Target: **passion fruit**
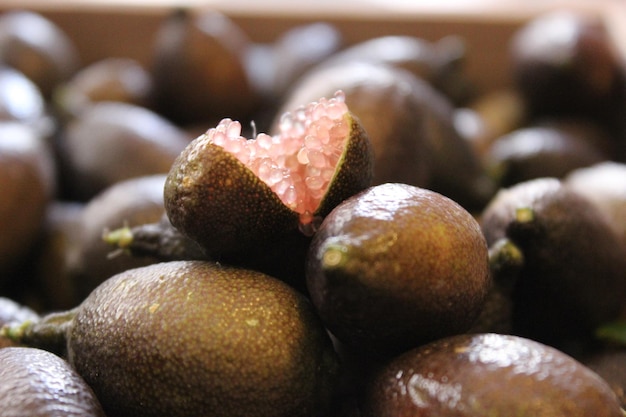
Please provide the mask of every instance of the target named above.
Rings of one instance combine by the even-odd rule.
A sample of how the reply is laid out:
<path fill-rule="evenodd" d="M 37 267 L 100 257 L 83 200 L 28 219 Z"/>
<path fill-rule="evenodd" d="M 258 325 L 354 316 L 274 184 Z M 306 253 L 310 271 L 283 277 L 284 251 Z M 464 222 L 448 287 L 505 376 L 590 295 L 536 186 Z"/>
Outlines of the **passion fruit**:
<path fill-rule="evenodd" d="M 225 118 L 218 125 L 192 141 L 175 161 L 166 179 L 164 190 L 166 212 L 172 224 L 206 249 L 208 255 L 217 259 L 224 255 L 245 254 L 268 248 L 267 244 L 276 244 L 299 230 L 305 235 L 311 235 L 323 217 L 344 199 L 368 187 L 372 177 L 372 152 L 369 138 L 358 119 L 349 110 L 340 91 L 334 97 L 313 102 L 283 115 L 279 133 L 273 136 L 262 133 L 251 140 L 241 137 L 241 123 Z"/>

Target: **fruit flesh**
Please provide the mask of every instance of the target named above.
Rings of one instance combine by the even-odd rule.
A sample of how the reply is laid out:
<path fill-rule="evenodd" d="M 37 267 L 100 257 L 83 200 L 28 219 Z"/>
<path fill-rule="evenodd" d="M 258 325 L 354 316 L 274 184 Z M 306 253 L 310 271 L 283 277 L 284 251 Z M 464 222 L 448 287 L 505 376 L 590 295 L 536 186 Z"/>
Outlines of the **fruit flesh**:
<path fill-rule="evenodd" d="M 324 98 L 301 107 L 294 112 L 285 113 L 281 119 L 278 134 L 271 136 L 261 132 L 255 139 L 247 139 L 241 136 L 241 123 L 228 119 L 223 119 L 216 128 L 209 129 L 206 134 L 209 142 L 219 146 L 233 155 L 251 170 L 274 191 L 286 206 L 300 214 L 302 223 L 310 223 L 332 180 L 338 163 L 342 155 L 351 125 L 343 93 L 339 91 L 330 99 Z"/>

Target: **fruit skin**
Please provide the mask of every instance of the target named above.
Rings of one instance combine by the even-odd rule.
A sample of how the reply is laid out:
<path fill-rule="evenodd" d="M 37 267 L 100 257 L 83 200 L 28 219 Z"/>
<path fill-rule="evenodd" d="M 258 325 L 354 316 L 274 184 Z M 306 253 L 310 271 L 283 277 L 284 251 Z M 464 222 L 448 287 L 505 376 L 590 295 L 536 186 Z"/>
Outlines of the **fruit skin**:
<path fill-rule="evenodd" d="M 551 177 L 562 178 L 575 169 L 589 166 L 610 159 L 612 154 L 604 149 L 600 143 L 603 138 L 602 132 L 592 126 L 586 126 L 581 122 L 572 121 L 568 123 L 563 121 L 550 123 L 528 125 L 507 133 L 494 140 L 486 154 L 486 165 L 490 168 L 500 187 L 507 187 L 520 182 L 542 177 Z"/>
<path fill-rule="evenodd" d="M 18 122 L 1 122 L 0 127 L 0 189 L 2 193 L 0 200 L 0 267 L 0 286 L 8 281 L 11 274 L 25 259 L 41 233 L 46 206 L 55 193 L 56 183 L 54 175 L 55 169 L 55 162 L 44 138 L 32 128 Z"/>
<path fill-rule="evenodd" d="M 624 99 L 624 84 L 626 76 L 617 47 L 612 40 L 603 22 L 599 17 L 570 10 L 556 10 L 536 17 L 520 28 L 514 35 L 511 41 L 510 50 L 512 73 L 514 84 L 522 95 L 530 117 L 541 117 L 562 115 L 591 118 L 612 124 L 618 116 L 616 110 Z"/>
<path fill-rule="evenodd" d="M 626 241 L 626 163 L 622 163 L 614 161 L 605 161 L 585 168 L 580 168 L 569 173 L 564 179 L 566 185 L 580 194 L 588 198 L 599 210 L 605 214 L 616 232 Z"/>
<path fill-rule="evenodd" d="M 25 10 L 13 10 L 4 12 L 0 18 L 0 62 L 10 66 L 21 72 L 35 83 L 45 98 L 50 98 L 56 87 L 67 79 L 76 71 L 80 64 L 80 58 L 76 47 L 72 40 L 55 23 L 38 13 Z"/>
<path fill-rule="evenodd" d="M 191 9 L 179 8 L 172 12 L 159 29 L 154 39 L 152 59 L 149 68 L 153 81 L 153 99 L 154 109 L 179 125 L 186 125 L 218 121 L 222 118 L 229 117 L 240 120 L 248 116 L 257 105 L 258 97 L 251 84 L 244 62 L 245 54 L 251 42 L 241 28 L 227 16 L 210 7 L 198 7 Z"/>
<path fill-rule="evenodd" d="M 164 215 L 163 193 L 166 174 L 154 174 L 122 180 L 104 189 L 85 204 L 78 218 L 77 232 L 74 243 L 78 246 L 68 272 L 76 304 L 83 300 L 96 287 L 111 276 L 125 270 L 158 262 L 157 258 L 149 256 L 130 257 L 120 253 L 115 253 L 113 248 L 103 240 L 103 233 L 124 226 L 134 226 L 157 221 Z"/>
<path fill-rule="evenodd" d="M 256 251 L 267 252 L 265 245 L 278 243 L 291 233 L 299 233 L 299 215 L 284 204 L 273 191 L 242 163 L 222 148 L 207 141 L 204 136 L 200 136 L 187 146 L 173 164 L 167 177 L 164 189 L 165 208 L 172 225 L 200 244 L 213 259 L 221 260 L 223 256 L 248 256 Z M 314 215 L 322 218 L 343 199 L 360 191 L 369 186 L 371 179 L 371 151 L 368 137 L 355 116 L 347 114 L 351 127 L 351 136 L 330 186 Z"/>
<path fill-rule="evenodd" d="M 130 58 L 107 57 L 94 62 L 80 69 L 68 80 L 57 87 L 52 98 L 52 103 L 57 116 L 62 122 L 72 118 L 78 117 L 83 110 L 94 102 L 111 101 L 122 102 L 145 107 L 149 107 L 152 87 L 153 85 L 151 75 L 145 67 L 137 60 Z"/>
<path fill-rule="evenodd" d="M 446 97 L 425 81 L 407 70 L 378 62 L 365 60 L 338 60 L 334 63 L 323 64 L 308 71 L 293 86 L 280 105 L 272 124 L 272 131 L 277 132 L 282 113 L 298 105 L 325 96 L 329 96 L 338 90 L 344 91 L 346 104 L 361 121 L 370 138 L 374 152 L 374 162 L 373 185 L 389 182 L 398 182 L 428 188 L 448 196 L 470 210 L 482 209 L 495 191 L 495 186 L 472 147 L 459 133 L 453 123 L 454 107 Z"/>
<path fill-rule="evenodd" d="M 7 347 L 0 350 L 0 417 L 106 417 L 98 400 L 91 389 L 72 367 L 65 360 L 45 350 L 27 347 Z"/>
<path fill-rule="evenodd" d="M 119 181 L 146 175 L 159 174 L 166 174 L 179 153 L 188 145 L 192 138 L 189 133 L 181 129 L 160 115 L 144 107 L 128 103 L 104 101 L 92 104 L 83 111 L 80 116 L 72 120 L 61 133 L 58 141 L 63 189 L 66 198 L 79 201 L 87 201 L 103 190 Z"/>
<path fill-rule="evenodd" d="M 325 415 L 324 403 L 328 400 L 337 364 L 330 340 L 307 299 L 282 282 L 260 273 L 198 261 L 180 261 L 153 265 L 124 272 L 113 277 L 96 289 L 79 307 L 67 334 L 68 359 L 93 388 L 108 413 L 117 417 L 218 415 L 223 416 L 306 416 Z"/>
<path fill-rule="evenodd" d="M 311 243 L 307 265 L 307 284 L 312 302 L 328 329 L 342 342 L 351 348 L 381 357 L 388 357 L 443 336 L 466 331 L 478 315 L 490 285 L 487 245 L 477 222 L 472 216 L 453 200 L 432 191 L 404 184 L 388 183 L 372 187 L 344 201 L 325 218 Z"/>
<path fill-rule="evenodd" d="M 565 344 L 583 342 L 589 338 L 597 326 L 616 318 L 626 295 L 624 272 L 626 268 L 626 248 L 620 238 L 611 228 L 603 214 L 588 200 L 565 186 L 557 178 L 541 178 L 520 183 L 500 191 L 482 213 L 481 225 L 489 246 L 501 239 L 508 239 L 523 252 L 524 261 L 512 293 L 514 305 L 513 312 L 513 327 L 514 333 L 565 349 Z"/>
<path fill-rule="evenodd" d="M 39 315 L 35 311 L 28 307 L 19 303 L 11 298 L 0 296 L 0 328 L 7 324 L 15 322 L 23 322 L 28 320 L 32 320 L 34 321 L 39 319 Z M 17 343 L 4 336 L 0 336 L 0 349 L 11 346 L 17 346 Z"/>
<path fill-rule="evenodd" d="M 606 382 L 588 368 L 562 352 L 532 340 L 509 335 L 488 333 L 460 335 L 436 341 L 406 353 L 392 360 L 374 375 L 364 398 L 363 417 L 398 417 L 455 416 L 480 417 L 495 416 L 576 417 L 596 416 L 601 417 L 622 417 L 623 413 L 615 396 Z"/>

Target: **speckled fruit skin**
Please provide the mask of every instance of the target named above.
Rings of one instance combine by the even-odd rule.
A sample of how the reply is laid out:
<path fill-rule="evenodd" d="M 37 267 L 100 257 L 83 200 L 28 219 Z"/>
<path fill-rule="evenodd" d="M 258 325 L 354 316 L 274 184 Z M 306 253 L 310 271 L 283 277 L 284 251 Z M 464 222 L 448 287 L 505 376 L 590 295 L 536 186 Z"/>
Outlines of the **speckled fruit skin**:
<path fill-rule="evenodd" d="M 478 417 L 501 416 L 534 417 L 623 417 L 618 401 L 606 382 L 585 366 L 558 350 L 531 340 L 515 336 L 494 334 L 476 334 L 472 335 L 460 335 L 440 340 L 405 353 L 384 366 L 373 378 L 365 397 L 363 417 Z"/>
<path fill-rule="evenodd" d="M 44 350 L 27 347 L 8 347 L 0 349 L 0 417 L 106 417 L 98 400 L 91 389 L 85 382 L 67 362 L 54 354 Z"/>
<path fill-rule="evenodd" d="M 204 247 L 209 255 L 218 258 L 223 255 L 240 254 L 249 254 L 263 245 L 279 241 L 289 233 L 298 232 L 299 215 L 281 202 L 276 194 L 239 160 L 218 146 L 207 142 L 200 135 L 176 159 L 167 177 L 164 189 L 165 208 L 172 225 Z M 339 162 L 340 166 L 323 200 L 314 215 L 323 217 L 344 199 L 370 186 L 372 171 L 372 153 L 369 139 L 356 117 L 347 113 L 352 130 L 347 147 Z"/>
<path fill-rule="evenodd" d="M 108 415 L 119 417 L 170 416 L 210 416 L 307 417 L 323 415 L 337 363 L 330 339 L 306 298 L 282 282 L 261 273 L 221 266 L 215 263 L 196 261 L 177 261 L 142 267 L 116 275 L 97 288 L 80 306 L 68 335 L 68 359 L 97 393 Z"/>
<path fill-rule="evenodd" d="M 388 183 L 371 187 L 341 203 L 326 217 L 312 241 L 307 262 L 307 286 L 312 301 L 324 323 L 337 338 L 352 348 L 379 356 L 394 355 L 437 338 L 466 331 L 479 313 L 491 282 L 489 273 L 487 246 L 478 224 L 470 214 L 454 201 L 430 190 L 399 183 Z"/>

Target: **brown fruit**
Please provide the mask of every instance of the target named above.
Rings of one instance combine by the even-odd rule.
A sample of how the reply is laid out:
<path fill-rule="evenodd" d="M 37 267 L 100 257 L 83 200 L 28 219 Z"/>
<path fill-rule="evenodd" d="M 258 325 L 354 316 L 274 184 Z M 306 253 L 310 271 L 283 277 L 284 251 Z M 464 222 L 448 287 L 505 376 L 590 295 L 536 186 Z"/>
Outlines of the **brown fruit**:
<path fill-rule="evenodd" d="M 175 159 L 191 140 L 189 134 L 158 114 L 146 108 L 132 104 L 119 102 L 98 102 L 86 109 L 61 132 L 59 143 L 66 197 L 73 200 L 86 201 L 105 189 L 119 181 L 141 176 L 167 173 Z"/>
<path fill-rule="evenodd" d="M 46 99 L 50 98 L 56 86 L 67 80 L 78 68 L 80 59 L 76 48 L 72 40 L 53 22 L 39 13 L 25 10 L 5 11 L 0 17 L 0 62 L 12 67 L 21 72 L 35 84 Z"/>
<path fill-rule="evenodd" d="M 600 211 L 606 215 L 610 224 L 621 238 L 626 242 L 626 163 L 622 163 L 613 161 L 606 161 L 584 168 L 580 168 L 569 173 L 563 181 L 570 188 L 589 199 Z"/>
<path fill-rule="evenodd" d="M 357 118 L 351 115 L 340 94 L 328 100 L 324 98 L 283 116 L 280 134 L 272 136 L 261 133 L 252 141 L 241 136 L 241 125 L 229 119 L 223 120 L 219 125 L 193 141 L 176 160 L 167 178 L 164 191 L 166 211 L 172 224 L 182 232 L 200 244 L 212 259 L 222 260 L 237 257 L 244 260 L 252 257 L 261 258 L 286 241 L 301 240 L 303 234 L 310 236 L 323 217 L 342 200 L 369 186 L 371 177 L 371 150 L 368 137 Z M 285 261 L 285 255 L 278 253 L 280 263 Z"/>
<path fill-rule="evenodd" d="M 157 111 L 176 123 L 186 125 L 194 123 L 212 123 L 229 116 L 240 119 L 248 116 L 257 103 L 256 92 L 252 89 L 244 63 L 245 55 L 250 42 L 243 30 L 227 16 L 211 8 L 201 7 L 192 9 L 178 9 L 165 21 L 157 33 L 153 45 L 153 55 L 150 69 L 154 84 L 154 102 Z"/>
<path fill-rule="evenodd" d="M 42 229 L 45 211 L 48 203 L 55 193 L 55 166 L 51 152 L 44 139 L 32 128 L 17 122 L 2 122 L 0 126 L 0 189 L 2 193 L 0 204 L 0 284 L 7 281 L 7 271 L 23 262 L 28 251 L 32 248 Z"/>
<path fill-rule="evenodd" d="M 78 249 L 71 260 L 69 280 L 75 294 L 75 304 L 81 301 L 96 287 L 110 276 L 128 269 L 143 266 L 157 262 L 157 258 L 150 256 L 140 256 L 132 257 L 116 251 L 103 240 L 103 235 L 108 231 L 126 226 L 131 227 L 158 221 L 165 212 L 163 201 L 163 190 L 166 174 L 155 174 L 120 181 L 103 190 L 87 202 L 82 210 L 78 219 L 77 232 L 74 243 Z"/>
<path fill-rule="evenodd" d="M 513 329 L 515 333 L 566 349 L 569 344 L 586 343 L 598 326 L 614 319 L 618 315 L 626 295 L 626 281 L 623 274 L 626 269 L 626 247 L 620 237 L 613 230 L 602 213 L 586 198 L 575 192 L 555 178 L 541 178 L 520 183 L 500 191 L 482 213 L 482 227 L 489 247 L 503 239 L 507 239 L 519 248 L 523 256 L 523 263 L 513 290 Z"/>
<path fill-rule="evenodd" d="M 491 282 L 489 274 L 487 245 L 477 222 L 468 212 L 455 202 L 435 192 L 404 184 L 388 183 L 372 187 L 344 201 L 326 217 L 311 244 L 307 267 L 307 284 L 312 302 L 328 329 L 342 342 L 352 349 L 380 356 L 390 356 L 441 337 L 467 331 L 479 314 Z"/>
<path fill-rule="evenodd" d="M 532 340 L 509 335 L 489 334 L 457 335 L 439 340 L 406 353 L 392 360 L 374 375 L 364 398 L 363 417 L 386 417 L 459 416 L 476 417 L 499 416 L 574 417 L 622 417 L 623 413 L 617 400 L 607 383 L 591 370 L 562 352 Z"/>
<path fill-rule="evenodd" d="M 52 124 L 46 109 L 46 104 L 43 96 L 35 84 L 22 73 L 8 66 L 0 65 L 0 120 L 5 121 L 13 121 L 25 124 L 40 130 L 43 133 L 48 133 Z"/>
<path fill-rule="evenodd" d="M 281 97 L 296 80 L 308 70 L 339 50 L 343 43 L 343 36 L 338 27 L 328 22 L 315 22 L 298 25 L 283 32 L 270 44 L 271 51 L 269 55 L 274 70 L 271 75 L 271 81 L 273 98 Z M 250 71 L 262 71 L 256 64 Z"/>
<path fill-rule="evenodd" d="M 180 261 L 152 265 L 125 271 L 104 282 L 76 309 L 67 313 L 53 314 L 32 325 L 11 327 L 7 332 L 24 342 L 58 338 L 67 342 L 68 360 L 94 390 L 109 416 L 125 417 L 217 415 L 221 416 L 298 417 L 325 416 L 337 370 L 337 359 L 328 335 L 306 298 L 284 283 L 261 273 L 202 261 Z"/>
<path fill-rule="evenodd" d="M 332 65 L 312 69 L 292 87 L 277 112 L 273 123 L 272 131 L 276 132 L 280 123 L 280 115 L 298 105 L 332 93 L 340 88 L 345 95 L 347 104 L 353 113 L 357 115 L 368 134 L 374 150 L 373 175 L 372 183 L 401 182 L 418 186 L 426 185 L 430 176 L 430 169 L 427 148 L 427 134 L 422 118 L 417 116 L 421 113 L 420 89 L 424 86 L 408 72 L 385 65 L 363 62 L 350 62 L 339 65 Z"/>
<path fill-rule="evenodd" d="M 588 367 L 602 377 L 610 386 L 620 401 L 622 408 L 626 408 L 626 351 L 622 348 L 608 348 L 606 347 L 585 356 L 580 360 Z"/>
<path fill-rule="evenodd" d="M 371 38 L 354 44 L 332 55 L 327 59 L 321 62 L 321 66 L 347 62 L 367 62 L 384 64 L 407 70 L 427 82 L 457 105 L 467 101 L 471 93 L 471 85 L 464 73 L 464 66 L 466 54 L 465 45 L 460 37 L 448 36 L 433 42 L 416 36 L 404 35 L 387 35 Z"/>
<path fill-rule="evenodd" d="M 78 117 L 82 111 L 90 105 L 97 102 L 108 101 L 122 102 L 145 107 L 149 107 L 152 93 L 152 77 L 148 70 L 136 60 L 129 58 L 108 57 L 95 62 L 78 70 L 69 80 L 58 86 L 53 97 L 55 106 L 60 116 L 68 118 Z"/>
<path fill-rule="evenodd" d="M 43 350 L 26 347 L 8 347 L 0 350 L 0 417 L 19 417 L 23 416 L 40 417 L 105 417 L 104 411 L 92 390 L 67 362 L 54 354 Z"/>
<path fill-rule="evenodd" d="M 29 259 L 33 264 L 33 284 L 30 288 L 35 291 L 39 305 L 39 311 L 56 311 L 70 308 L 76 305 L 80 300 L 77 296 L 73 274 L 76 274 L 77 264 L 82 262 L 81 255 L 85 249 L 81 247 L 81 219 L 85 204 L 70 201 L 52 200 L 46 210 L 41 240 L 38 251 Z"/>
<path fill-rule="evenodd" d="M 573 10 L 559 10 L 538 16 L 519 29 L 513 36 L 510 47 L 513 81 L 524 99 L 530 117 L 563 115 L 593 118 L 606 121 L 613 117 L 615 109 L 624 99 L 624 78 L 625 74 L 617 48 L 599 16 L 581 13 Z"/>
<path fill-rule="evenodd" d="M 527 125 L 501 136 L 493 141 L 485 155 L 486 165 L 500 186 L 507 187 L 520 182 L 542 177 L 549 177 L 562 178 L 575 169 L 592 165 L 609 159 L 612 155 L 604 145 L 606 135 L 598 129 L 581 121 L 555 121 L 548 123 Z"/>
<path fill-rule="evenodd" d="M 472 209 L 483 206 L 494 191 L 494 185 L 487 175 L 477 155 L 467 141 L 459 134 L 454 125 L 454 108 L 448 99 L 426 82 L 408 71 L 378 62 L 341 60 L 334 64 L 322 65 L 309 71 L 295 84 L 280 106 L 277 114 L 294 107 L 298 103 L 312 101 L 315 97 L 326 96 L 337 90 L 343 90 L 349 108 L 361 121 L 371 139 L 374 152 L 374 171 L 373 184 L 396 182 L 425 187 L 441 193 Z M 279 122 L 278 115 L 273 122 L 274 130 Z"/>

